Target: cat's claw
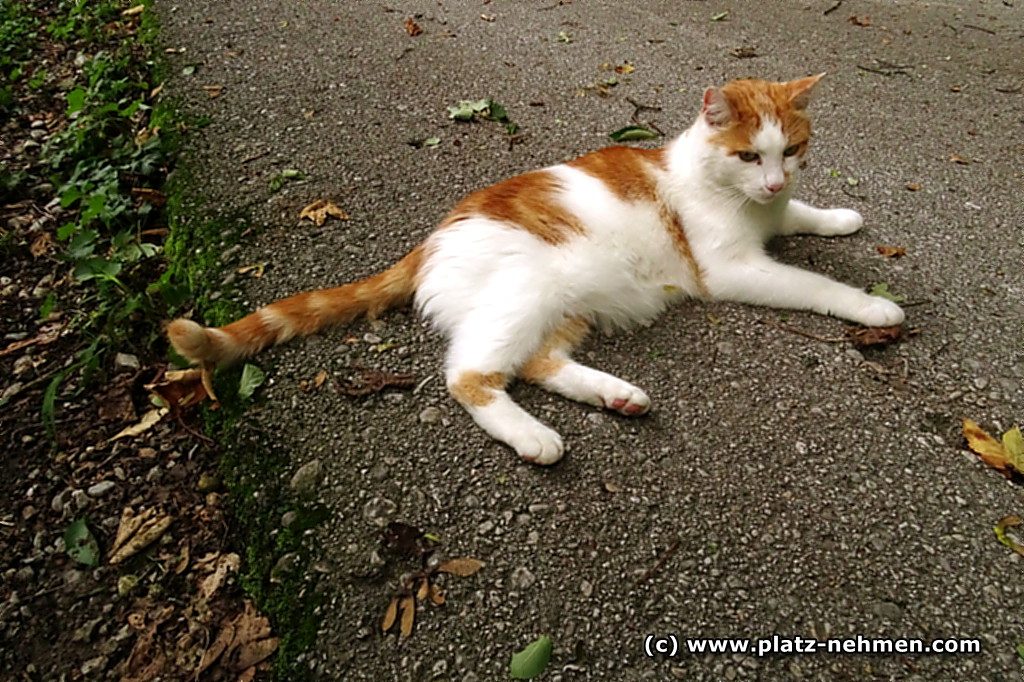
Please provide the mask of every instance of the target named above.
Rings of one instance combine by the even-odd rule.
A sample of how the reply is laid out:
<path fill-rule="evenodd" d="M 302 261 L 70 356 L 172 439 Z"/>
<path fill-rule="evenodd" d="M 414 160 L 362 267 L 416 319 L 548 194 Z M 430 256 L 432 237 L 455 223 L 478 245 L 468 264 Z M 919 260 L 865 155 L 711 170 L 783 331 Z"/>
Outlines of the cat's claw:
<path fill-rule="evenodd" d="M 522 432 L 515 435 L 509 442 L 523 460 L 537 465 L 550 465 L 559 461 L 564 453 L 564 446 L 561 436 L 553 430 L 538 423 L 530 432 Z"/>
<path fill-rule="evenodd" d="M 869 301 L 860 312 L 855 321 L 867 327 L 887 327 L 901 324 L 905 318 L 905 313 L 897 304 L 887 299 L 875 296 L 871 296 Z"/>

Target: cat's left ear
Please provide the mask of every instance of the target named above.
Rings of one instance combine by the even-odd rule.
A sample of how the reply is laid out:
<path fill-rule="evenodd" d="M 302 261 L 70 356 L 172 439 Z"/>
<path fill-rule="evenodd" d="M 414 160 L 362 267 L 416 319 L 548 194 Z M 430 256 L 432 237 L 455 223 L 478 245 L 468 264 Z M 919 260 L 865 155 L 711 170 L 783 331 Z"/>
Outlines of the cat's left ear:
<path fill-rule="evenodd" d="M 790 81 L 786 84 L 789 92 L 790 102 L 793 107 L 800 110 L 805 109 L 809 103 L 811 90 L 826 73 L 822 73 L 801 79 Z"/>

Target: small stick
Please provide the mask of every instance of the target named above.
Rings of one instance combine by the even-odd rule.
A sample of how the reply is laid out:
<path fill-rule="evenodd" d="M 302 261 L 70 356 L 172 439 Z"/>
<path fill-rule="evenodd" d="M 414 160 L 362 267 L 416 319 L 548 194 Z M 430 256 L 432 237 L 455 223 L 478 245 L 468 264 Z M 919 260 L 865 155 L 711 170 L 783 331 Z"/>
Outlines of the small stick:
<path fill-rule="evenodd" d="M 677 539 L 663 552 L 654 565 L 643 574 L 633 585 L 638 585 L 645 582 L 653 576 L 674 554 L 678 549 L 681 542 Z"/>
<path fill-rule="evenodd" d="M 840 8 L 843 4 L 843 0 L 838 0 L 832 6 L 823 11 L 823 16 L 827 16 Z"/>
<path fill-rule="evenodd" d="M 761 323 L 778 329 L 814 340 L 827 343 L 843 343 L 849 341 L 849 337 L 845 336 L 839 337 L 825 337 L 793 327 L 775 322 L 771 320 L 761 320 Z"/>
<path fill-rule="evenodd" d="M 962 27 L 980 31 L 992 35 L 996 35 L 996 31 L 983 27 L 971 24 L 964 23 Z"/>

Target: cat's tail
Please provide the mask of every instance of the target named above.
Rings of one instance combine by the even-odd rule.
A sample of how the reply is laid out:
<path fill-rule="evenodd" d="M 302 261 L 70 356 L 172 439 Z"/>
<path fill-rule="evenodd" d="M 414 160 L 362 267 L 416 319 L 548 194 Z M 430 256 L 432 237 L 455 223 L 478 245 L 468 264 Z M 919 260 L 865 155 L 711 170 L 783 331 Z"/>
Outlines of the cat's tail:
<path fill-rule="evenodd" d="M 310 335 L 327 326 L 350 322 L 364 313 L 372 319 L 387 309 L 408 303 L 415 292 L 417 277 L 423 257 L 423 246 L 420 245 L 387 270 L 356 282 L 333 288 L 305 292 L 270 304 L 233 323 L 218 328 L 204 327 L 188 319 L 177 319 L 168 324 L 166 330 L 169 340 L 176 351 L 191 362 L 207 367 L 228 364 L 250 356 L 269 346 L 286 341 L 294 337 Z"/>

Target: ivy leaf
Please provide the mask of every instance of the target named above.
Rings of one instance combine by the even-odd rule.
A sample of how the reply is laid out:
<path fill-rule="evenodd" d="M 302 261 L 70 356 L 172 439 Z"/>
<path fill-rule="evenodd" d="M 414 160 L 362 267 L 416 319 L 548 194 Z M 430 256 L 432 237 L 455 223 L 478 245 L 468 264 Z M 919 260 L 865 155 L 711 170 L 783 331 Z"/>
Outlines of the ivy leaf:
<path fill-rule="evenodd" d="M 658 137 L 657 133 L 643 126 L 627 126 L 609 134 L 609 137 L 616 142 L 653 139 Z"/>
<path fill-rule="evenodd" d="M 251 397 L 257 388 L 265 382 L 265 374 L 259 367 L 246 363 L 243 369 L 238 392 L 238 396 L 243 399 L 247 399 Z"/>
<path fill-rule="evenodd" d="M 85 518 L 80 518 L 67 527 L 64 534 L 64 541 L 67 554 L 78 563 L 91 567 L 97 566 L 100 552 L 97 541 L 87 526 Z"/>
<path fill-rule="evenodd" d="M 906 298 L 890 291 L 887 283 L 883 282 L 880 282 L 873 285 L 869 292 L 873 296 L 881 297 L 897 303 L 904 302 Z"/>
<path fill-rule="evenodd" d="M 551 638 L 547 635 L 543 635 L 512 656 L 510 664 L 510 674 L 513 679 L 531 679 L 540 675 L 549 662 L 553 646 Z"/>

